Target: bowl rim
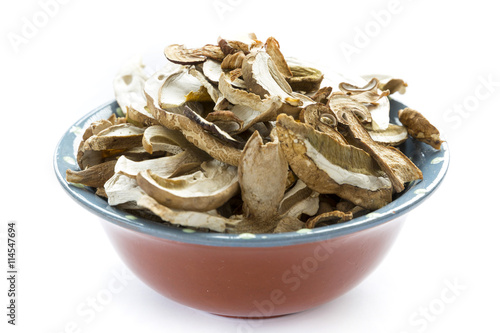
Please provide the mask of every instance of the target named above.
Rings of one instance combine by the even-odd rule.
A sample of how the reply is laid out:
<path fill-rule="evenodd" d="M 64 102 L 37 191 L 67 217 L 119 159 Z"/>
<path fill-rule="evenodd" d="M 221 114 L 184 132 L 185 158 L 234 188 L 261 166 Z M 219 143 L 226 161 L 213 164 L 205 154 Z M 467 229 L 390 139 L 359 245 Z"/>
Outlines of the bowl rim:
<path fill-rule="evenodd" d="M 120 116 L 124 116 L 116 101 L 111 101 L 96 108 L 79 119 L 65 132 L 59 141 L 54 152 L 53 163 L 56 176 L 63 189 L 79 204 L 97 216 L 118 226 L 141 233 L 163 239 L 185 243 L 223 247 L 273 247 L 294 245 L 322 241 L 357 232 L 377 226 L 402 216 L 418 206 L 432 195 L 439 186 L 447 173 L 450 160 L 449 148 L 447 142 L 442 143 L 441 150 L 436 150 L 425 144 L 410 138 L 406 141 L 418 154 L 424 163 L 420 168 L 425 178 L 408 184 L 403 194 L 387 205 L 375 211 L 346 222 L 313 229 L 302 229 L 298 231 L 274 234 L 232 234 L 205 232 L 200 232 L 193 229 L 169 225 L 134 216 L 117 208 L 108 205 L 106 200 L 96 195 L 91 188 L 78 184 L 71 184 L 66 182 L 65 175 L 66 169 L 71 168 L 75 170 L 79 169 L 75 161 L 75 154 L 84 129 L 93 121 L 100 119 L 106 119 L 114 113 Z M 399 122 L 394 115 L 398 110 L 407 106 L 391 98 L 391 110 L 392 122 Z"/>

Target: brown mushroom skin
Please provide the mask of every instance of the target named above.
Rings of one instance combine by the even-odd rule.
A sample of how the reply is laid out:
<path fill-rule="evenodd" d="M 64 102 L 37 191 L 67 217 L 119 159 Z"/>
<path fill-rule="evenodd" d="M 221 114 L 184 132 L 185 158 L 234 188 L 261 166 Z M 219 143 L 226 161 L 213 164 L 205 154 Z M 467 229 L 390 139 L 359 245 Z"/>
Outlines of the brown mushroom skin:
<path fill-rule="evenodd" d="M 419 112 L 410 108 L 406 108 L 399 111 L 398 115 L 401 122 L 407 128 L 410 135 L 417 140 L 425 143 L 430 145 L 437 150 L 441 150 L 441 145 L 444 141 L 440 140 L 440 134 L 436 127 L 435 127 Z"/>

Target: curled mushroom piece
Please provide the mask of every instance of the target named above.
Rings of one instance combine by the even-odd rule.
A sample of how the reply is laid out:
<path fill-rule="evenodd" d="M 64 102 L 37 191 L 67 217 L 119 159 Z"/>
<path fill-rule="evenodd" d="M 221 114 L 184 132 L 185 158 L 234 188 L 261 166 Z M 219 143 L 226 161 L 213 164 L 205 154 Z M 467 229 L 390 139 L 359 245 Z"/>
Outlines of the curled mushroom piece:
<path fill-rule="evenodd" d="M 290 117 L 281 114 L 277 120 L 277 128 L 279 139 L 289 165 L 298 177 L 306 183 L 308 187 L 320 193 L 332 193 L 368 209 L 377 209 L 391 201 L 392 193 L 391 183 L 385 174 L 367 153 L 360 149 L 337 141 L 327 135 L 317 131 L 309 125 L 297 123 Z"/>
<path fill-rule="evenodd" d="M 183 151 L 187 147 L 191 145 L 184 137 L 179 131 L 174 130 L 170 130 L 163 126 L 159 125 L 147 127 L 143 135 L 142 144 L 145 150 L 151 154 L 155 151 L 163 151 L 167 152 L 171 154 L 177 154 Z"/>
<path fill-rule="evenodd" d="M 344 82 L 339 85 L 340 90 L 349 96 L 354 100 L 360 103 L 366 104 L 370 113 L 369 119 L 365 119 L 371 123 L 373 128 L 376 130 L 383 130 L 387 128 L 389 124 L 390 103 L 387 97 L 389 94 L 389 90 L 381 91 L 378 87 L 378 79 L 372 78 L 365 86 L 361 87 Z"/>
<path fill-rule="evenodd" d="M 215 45 L 210 45 L 208 44 L 201 48 L 195 49 L 189 49 L 182 45 L 177 44 L 173 44 L 168 46 L 164 49 L 164 53 L 166 58 L 173 63 L 183 65 L 190 65 L 202 63 L 208 58 L 221 61 L 224 57 L 223 53 L 219 47 Z"/>
<path fill-rule="evenodd" d="M 239 191 L 237 168 L 230 166 L 216 160 L 201 163 L 201 170 L 190 174 L 173 178 L 165 178 L 157 175 L 148 170 L 139 172 L 136 178 L 139 186 L 149 195 L 161 204 L 173 209 L 177 209 L 195 211 L 207 211 L 215 209 L 221 206 Z"/>
<path fill-rule="evenodd" d="M 193 169 L 200 165 L 205 159 L 206 161 L 208 155 L 200 155 L 188 149 L 187 150 L 175 155 L 157 158 L 148 160 L 136 161 L 131 160 L 125 156 L 121 156 L 116 162 L 114 168 L 114 172 L 126 175 L 131 178 L 135 178 L 139 172 L 149 170 L 158 176 L 163 177 L 171 177 L 180 168 L 185 165 L 189 165 Z"/>
<path fill-rule="evenodd" d="M 404 184 L 413 180 L 422 179 L 422 173 L 414 163 L 400 151 L 392 147 L 379 144 L 374 141 L 354 114 L 356 109 L 361 109 L 366 107 L 348 96 L 338 95 L 330 97 L 329 106 L 339 122 L 339 126 L 343 127 L 347 134 L 347 138 L 348 142 L 365 151 L 376 161 L 382 170 L 386 172 L 397 192 L 404 190 Z"/>
<path fill-rule="evenodd" d="M 397 78 L 389 75 L 375 74 L 370 75 L 363 75 L 362 77 L 367 80 L 374 78 L 378 79 L 379 83 L 378 84 L 378 88 L 383 91 L 389 90 L 391 95 L 397 92 L 401 94 L 404 94 L 408 85 L 403 79 Z"/>
<path fill-rule="evenodd" d="M 440 134 L 436 127 L 433 126 L 422 114 L 415 110 L 408 108 L 399 111 L 398 116 L 403 125 L 407 127 L 410 135 L 416 139 L 430 145 L 435 149 L 439 150 L 443 141 L 440 138 Z"/>
<path fill-rule="evenodd" d="M 254 48 L 260 47 L 262 44 L 262 42 L 258 41 L 257 36 L 253 33 L 249 33 L 247 34 L 243 34 L 235 36 L 227 36 L 218 38 L 218 44 L 220 48 L 225 55 L 233 54 L 241 51 L 245 54 L 247 54 Z"/>

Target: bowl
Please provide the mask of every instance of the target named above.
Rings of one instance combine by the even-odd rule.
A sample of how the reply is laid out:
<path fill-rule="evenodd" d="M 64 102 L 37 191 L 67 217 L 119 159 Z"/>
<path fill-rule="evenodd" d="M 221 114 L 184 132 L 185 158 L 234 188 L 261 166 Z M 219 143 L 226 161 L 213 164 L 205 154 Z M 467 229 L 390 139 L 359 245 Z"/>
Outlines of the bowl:
<path fill-rule="evenodd" d="M 444 178 L 449 164 L 448 146 L 445 142 L 439 151 L 410 138 L 399 148 L 422 170 L 423 180 L 410 183 L 394 201 L 380 209 L 347 222 L 314 229 L 302 229 L 298 231 L 278 234 L 226 234 L 201 232 L 188 228 L 181 228 L 137 217 L 108 205 L 106 200 L 96 195 L 91 188 L 69 184 L 65 180 L 65 169 L 78 169 L 75 158 L 82 131 L 93 121 L 109 117 L 113 113 L 121 115 L 118 104 L 114 101 L 97 108 L 79 120 L 65 133 L 57 146 L 54 157 L 54 165 L 57 178 L 66 192 L 83 207 L 101 218 L 103 227 L 119 256 L 135 275 L 156 291 L 172 300 L 187 306 L 219 315 L 244 318 L 259 318 L 272 317 L 304 311 L 333 300 L 356 286 L 374 270 L 389 250 L 400 230 L 408 213 L 430 197 Z M 398 123 L 396 112 L 406 106 L 391 99 L 391 121 Z"/>

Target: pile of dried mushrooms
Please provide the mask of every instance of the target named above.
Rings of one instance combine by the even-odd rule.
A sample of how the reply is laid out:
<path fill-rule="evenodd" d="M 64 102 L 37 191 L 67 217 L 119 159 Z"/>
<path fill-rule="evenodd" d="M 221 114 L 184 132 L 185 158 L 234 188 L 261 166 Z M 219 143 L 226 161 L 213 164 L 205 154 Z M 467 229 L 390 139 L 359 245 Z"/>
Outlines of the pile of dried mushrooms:
<path fill-rule="evenodd" d="M 285 58 L 276 39 L 270 36 L 263 44 L 253 33 L 236 39 L 219 38 L 217 44 L 190 49 L 178 44 L 167 46 L 164 51 L 168 63 L 152 75 L 148 75 L 140 59 L 133 61 L 121 70 L 114 81 L 116 99 L 125 116 L 95 121 L 85 131 L 78 151 L 77 160 L 81 171 L 67 170 L 67 181 L 94 187 L 98 195 L 106 197 L 110 205 L 173 224 L 208 231 L 232 233 L 272 233 L 293 231 L 347 221 L 355 217 L 377 209 L 391 202 L 393 194 L 403 191 L 406 183 L 423 178 L 421 171 L 396 147 L 407 139 L 408 134 L 440 150 L 439 132 L 419 112 L 407 108 L 400 111 L 399 118 L 404 126 L 389 123 L 389 95 L 396 92 L 404 93 L 407 85 L 403 80 L 386 77 L 359 78 L 356 82 L 340 82 L 335 86 L 324 86 L 324 74 L 319 70 Z"/>

